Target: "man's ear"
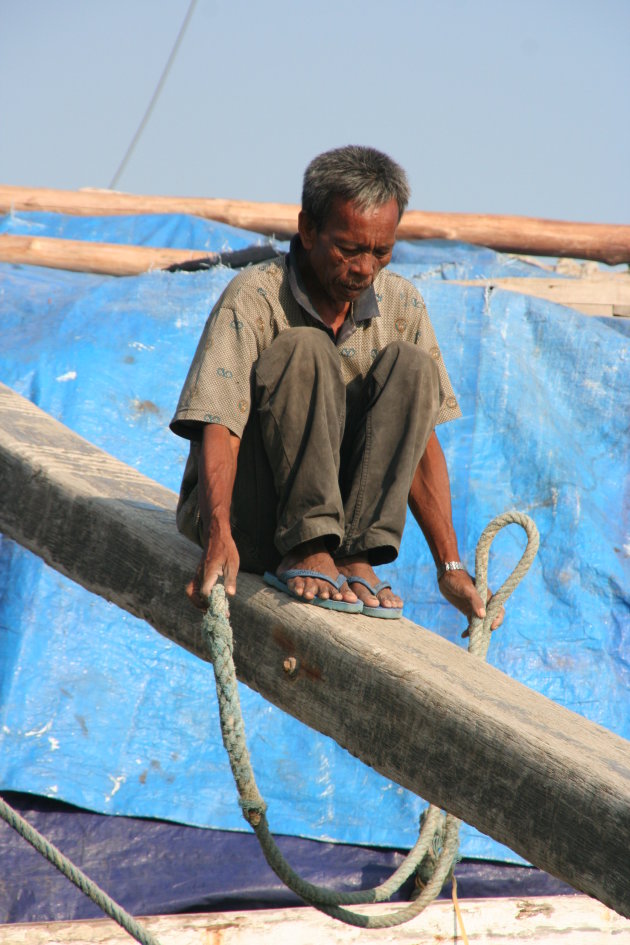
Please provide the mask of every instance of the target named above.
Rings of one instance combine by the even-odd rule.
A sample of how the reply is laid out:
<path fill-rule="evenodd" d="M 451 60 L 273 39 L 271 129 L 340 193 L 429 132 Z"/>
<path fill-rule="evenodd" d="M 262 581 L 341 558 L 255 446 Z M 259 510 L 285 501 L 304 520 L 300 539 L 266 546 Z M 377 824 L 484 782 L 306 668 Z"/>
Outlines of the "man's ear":
<path fill-rule="evenodd" d="M 310 250 L 314 243 L 316 235 L 316 227 L 315 225 L 309 216 L 304 210 L 300 210 L 298 218 L 298 231 L 302 245 L 306 250 Z"/>

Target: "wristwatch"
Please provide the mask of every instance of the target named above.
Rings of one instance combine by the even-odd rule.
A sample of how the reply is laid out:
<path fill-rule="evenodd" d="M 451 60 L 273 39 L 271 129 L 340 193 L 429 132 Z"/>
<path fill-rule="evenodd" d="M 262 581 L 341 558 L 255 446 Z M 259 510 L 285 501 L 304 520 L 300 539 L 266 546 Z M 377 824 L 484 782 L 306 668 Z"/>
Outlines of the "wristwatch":
<path fill-rule="evenodd" d="M 444 575 L 448 571 L 465 570 L 465 568 L 461 561 L 448 561 L 440 564 L 437 568 L 437 580 L 439 581 Z"/>

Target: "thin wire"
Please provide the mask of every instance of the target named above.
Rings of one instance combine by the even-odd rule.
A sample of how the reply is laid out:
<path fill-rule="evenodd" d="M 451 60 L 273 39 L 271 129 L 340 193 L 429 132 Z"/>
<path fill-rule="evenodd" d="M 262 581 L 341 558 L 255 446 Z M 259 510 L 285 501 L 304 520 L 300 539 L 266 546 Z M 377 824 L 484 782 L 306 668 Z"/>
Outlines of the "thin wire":
<path fill-rule="evenodd" d="M 192 17 L 197 0 L 191 0 L 186 14 L 170 54 L 145 113 L 125 154 L 109 185 L 109 189 L 114 189 L 128 162 L 147 124 L 173 64 L 186 31 Z"/>

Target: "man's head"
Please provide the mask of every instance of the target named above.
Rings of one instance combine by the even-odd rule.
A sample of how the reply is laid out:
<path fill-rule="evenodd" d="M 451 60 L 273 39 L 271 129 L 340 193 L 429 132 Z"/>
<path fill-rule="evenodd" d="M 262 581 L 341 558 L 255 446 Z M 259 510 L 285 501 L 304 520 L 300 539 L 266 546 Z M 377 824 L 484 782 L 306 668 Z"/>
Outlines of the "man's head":
<path fill-rule="evenodd" d="M 317 230 L 321 230 L 325 224 L 335 197 L 354 204 L 359 210 L 371 209 L 385 204 L 394 199 L 398 207 L 398 220 L 402 215 L 409 201 L 410 190 L 405 171 L 387 155 L 373 148 L 349 145 L 322 153 L 311 161 L 304 174 L 302 197 L 302 209 Z"/>
<path fill-rule="evenodd" d="M 310 163 L 304 177 L 303 202 L 298 222 L 299 233 L 307 264 L 306 275 L 311 275 L 310 291 L 342 308 L 355 299 L 372 283 L 381 269 L 389 263 L 394 246 L 396 229 L 409 197 L 409 188 L 404 171 L 387 156 L 371 148 L 350 146 L 320 154 Z"/>

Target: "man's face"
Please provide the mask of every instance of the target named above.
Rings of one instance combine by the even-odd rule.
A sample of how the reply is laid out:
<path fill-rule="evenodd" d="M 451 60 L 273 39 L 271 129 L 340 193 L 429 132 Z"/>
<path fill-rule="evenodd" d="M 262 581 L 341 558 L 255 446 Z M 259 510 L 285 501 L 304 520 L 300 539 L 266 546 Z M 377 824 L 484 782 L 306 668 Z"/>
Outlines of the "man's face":
<path fill-rule="evenodd" d="M 311 269 L 321 289 L 328 298 L 338 303 L 352 302 L 373 282 L 380 270 L 390 262 L 395 240 L 395 234 L 399 220 L 398 205 L 395 198 L 379 206 L 361 210 L 353 203 L 337 197 L 333 202 L 329 216 L 320 232 L 302 211 L 299 218 L 299 233 Z"/>

